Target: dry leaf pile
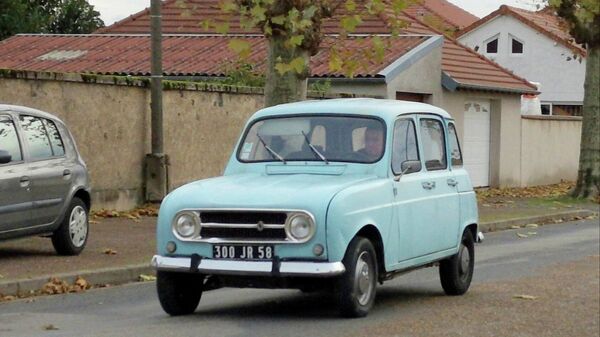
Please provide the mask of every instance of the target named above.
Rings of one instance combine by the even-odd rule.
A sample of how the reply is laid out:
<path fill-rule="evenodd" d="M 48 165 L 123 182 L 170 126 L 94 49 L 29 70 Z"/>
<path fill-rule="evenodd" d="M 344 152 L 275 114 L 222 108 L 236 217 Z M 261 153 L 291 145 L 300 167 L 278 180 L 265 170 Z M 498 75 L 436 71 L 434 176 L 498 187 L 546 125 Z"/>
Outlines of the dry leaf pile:
<path fill-rule="evenodd" d="M 158 216 L 158 209 L 157 205 L 149 204 L 129 211 L 119 212 L 120 211 L 102 209 L 90 212 L 94 219 L 109 218 L 127 218 L 137 222 L 139 222 L 140 218 L 144 216 L 150 217 L 154 217 Z M 93 220 L 89 222 L 92 223 Z"/>
<path fill-rule="evenodd" d="M 82 292 L 91 288 L 91 285 L 84 279 L 80 277 L 77 277 L 74 283 L 70 284 L 60 279 L 56 278 L 52 278 L 42 287 L 41 292 L 48 295 L 78 292 Z"/>
<path fill-rule="evenodd" d="M 510 198 L 543 198 L 560 197 L 568 194 L 571 189 L 575 186 L 575 182 L 562 182 L 558 184 L 517 188 L 489 188 L 476 190 L 478 201 L 482 202 L 488 202 L 493 199 Z"/>

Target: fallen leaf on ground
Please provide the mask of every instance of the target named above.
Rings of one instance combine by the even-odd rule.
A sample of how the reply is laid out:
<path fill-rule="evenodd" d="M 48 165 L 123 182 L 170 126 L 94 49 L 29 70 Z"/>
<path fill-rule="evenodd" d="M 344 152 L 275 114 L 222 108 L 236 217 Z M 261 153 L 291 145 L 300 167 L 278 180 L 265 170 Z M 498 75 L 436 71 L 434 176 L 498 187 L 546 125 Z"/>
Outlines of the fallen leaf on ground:
<path fill-rule="evenodd" d="M 528 295 L 522 294 L 518 294 L 520 295 L 514 295 L 513 298 L 517 299 L 532 300 L 536 300 L 537 298 L 537 296 Z"/>
<path fill-rule="evenodd" d="M 11 301 L 16 299 L 16 297 L 11 295 L 6 295 L 8 296 L 0 296 L 0 301 Z"/>
<path fill-rule="evenodd" d="M 72 288 L 73 291 L 79 292 L 87 290 L 91 288 L 91 286 L 86 280 L 81 277 L 77 277 Z"/>
<path fill-rule="evenodd" d="M 517 225 L 514 225 L 509 228 L 513 229 L 520 229 L 521 227 Z"/>
<path fill-rule="evenodd" d="M 528 235 L 520 233 L 516 233 L 516 235 L 520 238 L 527 238 L 528 236 Z"/>
<path fill-rule="evenodd" d="M 93 220 L 89 220 L 88 223 L 91 224 L 97 224 L 100 222 Z"/>
<path fill-rule="evenodd" d="M 143 282 L 151 281 L 155 281 L 156 279 L 156 277 L 152 275 L 141 274 L 140 276 L 139 274 L 139 280 Z"/>
<path fill-rule="evenodd" d="M 43 326 L 44 330 L 60 330 L 57 327 L 52 324 L 48 324 Z"/>
<path fill-rule="evenodd" d="M 527 235 L 537 235 L 537 232 L 528 232 Z"/>
<path fill-rule="evenodd" d="M 556 219 L 555 218 L 554 223 L 562 223 L 563 221 L 563 219 Z"/>
<path fill-rule="evenodd" d="M 54 294 L 60 294 L 65 293 L 69 291 L 69 286 L 66 282 L 61 280 L 57 278 L 51 278 L 42 288 L 42 293 L 51 295 Z"/>
<path fill-rule="evenodd" d="M 116 255 L 118 252 L 116 250 L 109 248 L 105 248 L 102 252 L 103 254 L 108 255 Z"/>
<path fill-rule="evenodd" d="M 4 278 L 4 277 L 1 273 L 0 275 L 0 279 Z"/>
<path fill-rule="evenodd" d="M 539 227 L 538 224 L 532 223 L 530 224 L 528 224 L 524 227 L 529 228 L 537 228 Z"/>

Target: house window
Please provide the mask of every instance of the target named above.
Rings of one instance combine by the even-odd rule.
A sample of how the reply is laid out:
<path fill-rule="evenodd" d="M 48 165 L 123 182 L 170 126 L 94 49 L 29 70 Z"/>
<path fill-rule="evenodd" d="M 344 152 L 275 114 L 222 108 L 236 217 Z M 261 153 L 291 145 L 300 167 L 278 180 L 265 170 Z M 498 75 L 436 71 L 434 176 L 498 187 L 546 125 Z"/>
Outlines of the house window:
<path fill-rule="evenodd" d="M 511 54 L 519 55 L 523 54 L 524 50 L 524 46 L 523 42 L 520 41 L 513 37 L 511 37 Z"/>
<path fill-rule="evenodd" d="M 487 42 L 486 45 L 486 53 L 489 54 L 497 54 L 498 52 L 498 39 L 497 37 Z"/>
<path fill-rule="evenodd" d="M 542 103 L 541 106 L 541 111 L 542 115 L 552 115 L 552 104 L 546 103 L 547 104 Z"/>

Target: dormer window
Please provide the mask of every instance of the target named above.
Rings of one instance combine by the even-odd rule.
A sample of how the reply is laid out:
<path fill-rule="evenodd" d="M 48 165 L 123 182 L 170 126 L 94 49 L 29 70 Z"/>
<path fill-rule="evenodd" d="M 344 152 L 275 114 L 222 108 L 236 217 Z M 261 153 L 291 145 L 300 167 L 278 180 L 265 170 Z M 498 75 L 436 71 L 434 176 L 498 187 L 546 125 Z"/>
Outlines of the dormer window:
<path fill-rule="evenodd" d="M 516 55 L 522 55 L 524 52 L 524 46 L 523 42 L 513 36 L 510 36 L 511 44 L 511 54 Z"/>
<path fill-rule="evenodd" d="M 488 54 L 497 54 L 498 52 L 498 37 L 495 37 L 488 41 L 487 41 L 485 45 L 487 55 Z"/>

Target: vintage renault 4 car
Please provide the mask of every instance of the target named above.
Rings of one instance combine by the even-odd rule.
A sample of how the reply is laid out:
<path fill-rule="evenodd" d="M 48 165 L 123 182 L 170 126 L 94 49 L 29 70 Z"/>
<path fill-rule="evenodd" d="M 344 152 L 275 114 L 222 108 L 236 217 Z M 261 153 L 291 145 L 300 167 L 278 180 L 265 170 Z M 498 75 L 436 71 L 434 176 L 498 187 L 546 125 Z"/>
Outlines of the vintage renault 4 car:
<path fill-rule="evenodd" d="M 455 123 L 446 111 L 427 104 L 373 99 L 340 99 L 286 104 L 260 110 L 251 117 L 230 159 L 223 176 L 190 183 L 175 190 L 164 199 L 160 209 L 157 228 L 157 253 L 151 263 L 157 271 L 157 291 L 162 308 L 172 316 L 195 312 L 203 291 L 220 287 L 298 288 L 304 291 L 319 290 L 329 291 L 337 298 L 342 315 L 350 317 L 365 316 L 373 305 L 377 284 L 409 270 L 438 264 L 442 288 L 448 295 L 461 295 L 469 289 L 474 267 L 474 242 L 479 238 L 476 199 L 468 174 L 462 166 L 462 157 Z"/>

